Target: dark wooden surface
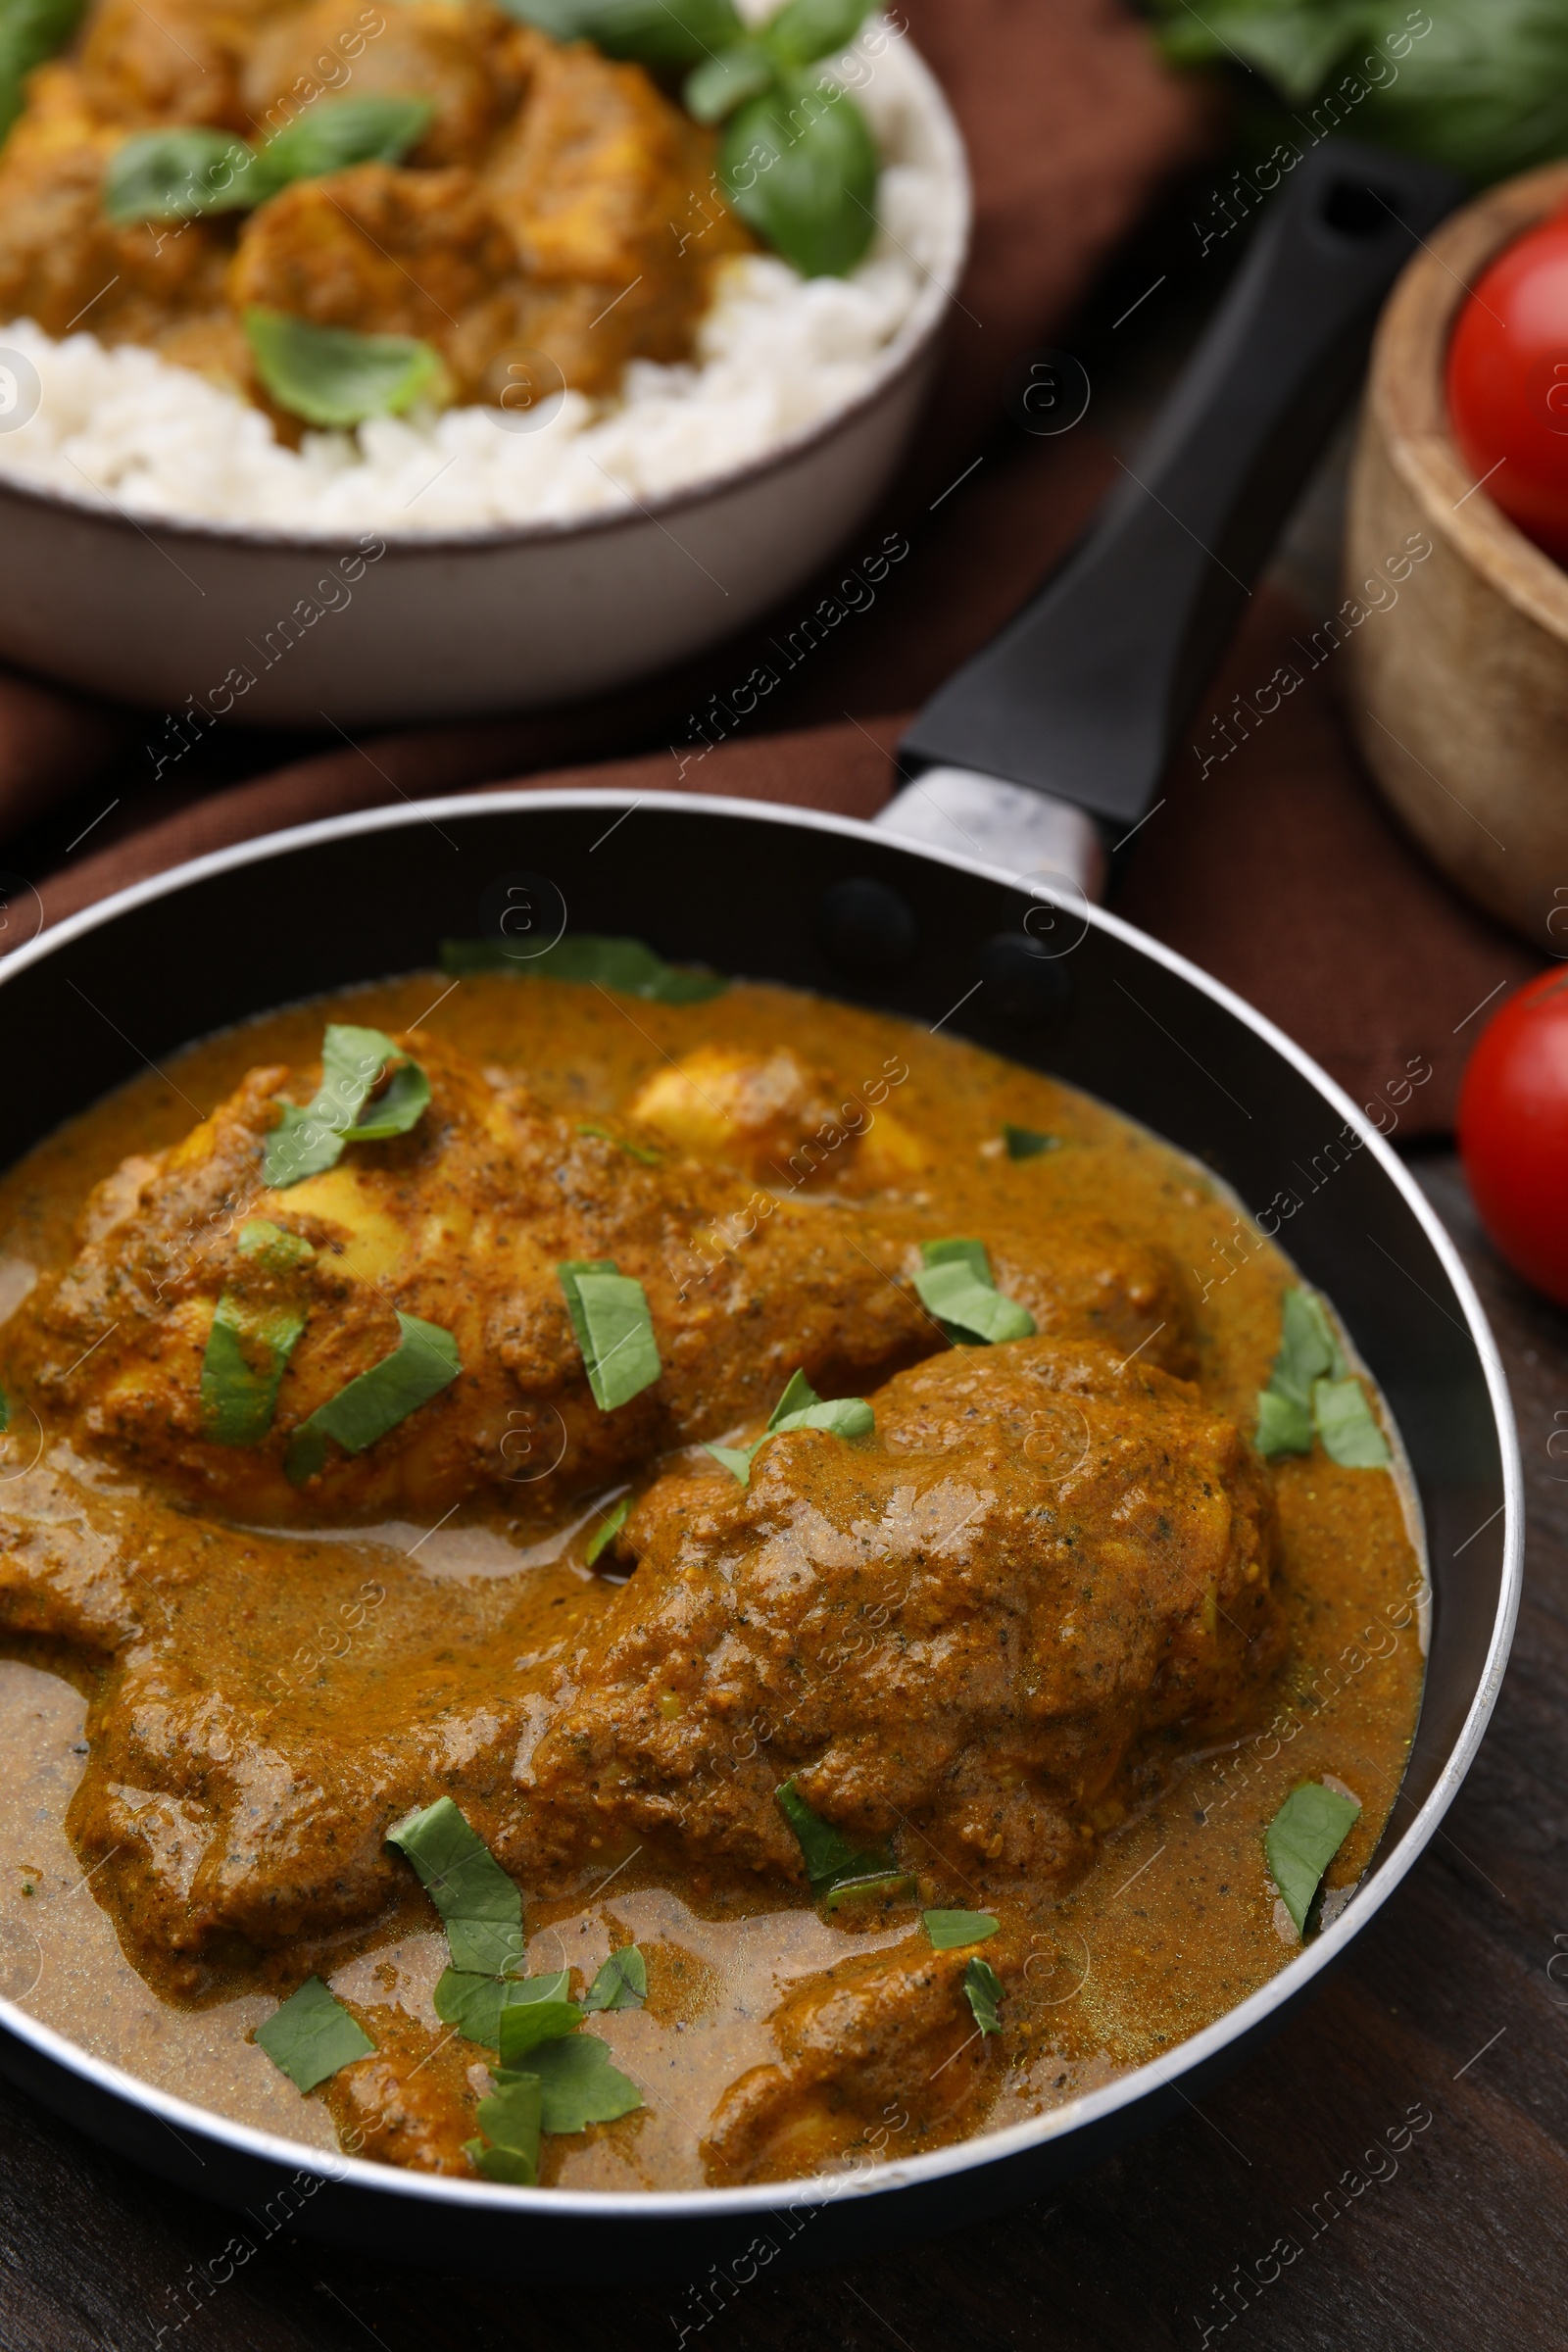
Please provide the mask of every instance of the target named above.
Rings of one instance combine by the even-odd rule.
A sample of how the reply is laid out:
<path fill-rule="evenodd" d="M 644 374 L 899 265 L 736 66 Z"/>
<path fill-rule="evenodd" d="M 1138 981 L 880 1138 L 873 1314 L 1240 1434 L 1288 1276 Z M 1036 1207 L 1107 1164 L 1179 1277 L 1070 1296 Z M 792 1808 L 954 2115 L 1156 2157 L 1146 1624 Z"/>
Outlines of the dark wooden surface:
<path fill-rule="evenodd" d="M 1437 1153 L 1413 1163 L 1474 1270 L 1502 1347 L 1519 1415 L 1530 1515 L 1526 1592 L 1510 1672 L 1481 1754 L 1438 1840 L 1306 2013 L 1197 2110 L 1034 2207 L 861 2269 L 753 2283 L 686 2342 L 702 2352 L 974 2352 L 1039 2344 L 1069 2352 L 1219 2344 L 1279 2352 L 1528 2352 L 1568 2343 L 1568 1462 L 1547 1451 L 1554 1429 L 1568 1429 L 1568 1320 L 1515 1284 L 1479 1240 L 1455 1162 Z M 586 2276 L 570 2289 L 390 2271 L 278 2235 L 191 2311 L 187 2285 L 230 2237 L 229 2217 L 113 2161 L 17 2094 L 0 2087 L 0 2345 L 4 2352 L 126 2352 L 158 2342 L 200 2352 L 478 2352 L 524 2343 L 543 2352 L 671 2352 L 695 2310 L 685 2291 Z M 1283 2266 L 1269 2251 L 1283 2237 L 1300 2249 Z"/>

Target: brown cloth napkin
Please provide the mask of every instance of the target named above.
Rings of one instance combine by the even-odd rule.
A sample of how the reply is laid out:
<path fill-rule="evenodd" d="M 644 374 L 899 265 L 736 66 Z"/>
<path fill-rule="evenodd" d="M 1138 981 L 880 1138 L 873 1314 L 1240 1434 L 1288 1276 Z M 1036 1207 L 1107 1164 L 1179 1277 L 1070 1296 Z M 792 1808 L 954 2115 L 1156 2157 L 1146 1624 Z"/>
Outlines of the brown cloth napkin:
<path fill-rule="evenodd" d="M 910 0 L 910 31 L 947 87 L 967 137 L 977 200 L 973 260 L 956 301 L 939 387 L 911 456 L 887 502 L 835 567 L 743 638 L 669 674 L 593 705 L 399 733 L 308 758 L 205 798 L 152 793 L 136 763 L 158 721 L 102 711 L 35 685 L 0 679 L 0 837 L 120 751 L 117 808 L 41 889 L 49 921 L 186 858 L 309 818 L 494 781 L 718 792 L 871 815 L 892 790 L 891 748 L 906 714 L 1012 612 L 1080 530 L 1112 472 L 1109 455 L 1085 427 L 1061 440 L 993 437 L 1009 366 L 1050 339 L 1114 245 L 1175 172 L 1201 159 L 1214 134 L 1204 104 L 1163 73 L 1121 0 Z M 1529 973 L 1536 960 L 1455 898 L 1390 824 L 1355 767 L 1324 672 L 1222 763 L 1176 762 L 1165 801 L 1142 833 L 1116 906 L 1249 996 L 1368 1102 L 1416 1065 L 1431 1068 L 1399 1114 L 1405 1135 L 1444 1130 L 1481 1000 Z M 893 536 L 907 548 L 869 608 L 850 616 L 764 707 L 769 733 L 739 733 L 708 750 L 694 723 L 710 698 L 747 673 L 769 633 L 788 632 L 858 559 Z M 1215 699 L 1267 677 L 1310 620 L 1260 594 Z"/>

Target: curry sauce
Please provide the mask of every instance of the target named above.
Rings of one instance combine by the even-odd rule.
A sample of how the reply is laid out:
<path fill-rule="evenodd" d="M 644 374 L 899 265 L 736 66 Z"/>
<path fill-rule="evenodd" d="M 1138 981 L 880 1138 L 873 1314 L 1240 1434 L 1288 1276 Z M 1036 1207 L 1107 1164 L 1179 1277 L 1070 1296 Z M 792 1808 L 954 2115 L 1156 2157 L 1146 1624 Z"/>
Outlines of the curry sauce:
<path fill-rule="evenodd" d="M 448 1939 L 388 1827 L 449 1796 L 521 1891 L 530 1976 L 565 1970 L 573 1998 L 629 1943 L 646 1959 L 647 1999 L 587 2021 L 642 2101 L 620 2120 L 544 2133 L 539 2179 L 579 2186 L 670 2188 L 776 2178 L 922 2150 L 1059 2105 L 1168 2049 L 1266 1983 L 1300 1940 L 1264 1860 L 1264 1828 L 1303 1781 L 1348 1793 L 1361 1812 L 1327 1871 L 1323 1917 L 1348 1897 L 1394 1806 L 1420 1698 L 1424 1588 L 1412 1504 L 1397 1473 L 1253 1444 L 1293 1269 L 1200 1169 L 1088 1097 L 907 1023 L 757 985 L 675 1004 L 555 980 L 424 974 L 267 1017 L 138 1080 L 39 1148 L 0 1187 L 0 1372 L 10 1406 L 0 1487 L 1 1989 L 93 2052 L 227 2114 L 312 2141 L 465 2177 L 496 2058 L 437 2012 Z M 372 1030 L 428 1093 L 409 1122 L 279 1182 L 275 1130 L 318 1084 L 326 1021 Z M 316 1973 L 375 2045 L 303 2097 L 248 2036 Z M 607 1405 L 561 1269 L 608 1267 L 640 1294 L 657 1374 Z M 369 1441 L 300 1445 L 416 1328 L 445 1336 L 461 1368 Z M 214 1436 L 214 1327 L 227 1314 L 241 1335 L 287 1329 L 264 1413 L 240 1444 Z M 957 1236 L 1015 1318 L 994 1346 L 929 1309 L 924 1274 Z M 777 1789 L 886 1866 L 823 1893 Z M 868 1410 L 766 1432 L 792 1378 Z M 949 1908 L 996 1921 L 972 1947 L 940 1948 L 921 1920 Z M 998 2033 L 965 1994 L 977 1951 L 1001 1987 Z"/>

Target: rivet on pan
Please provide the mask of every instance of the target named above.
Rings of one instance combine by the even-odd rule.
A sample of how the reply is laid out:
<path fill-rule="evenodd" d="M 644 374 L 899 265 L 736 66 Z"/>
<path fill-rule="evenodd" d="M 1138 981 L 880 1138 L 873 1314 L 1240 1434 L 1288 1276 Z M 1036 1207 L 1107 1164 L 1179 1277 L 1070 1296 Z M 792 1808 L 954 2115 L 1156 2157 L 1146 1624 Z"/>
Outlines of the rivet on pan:
<path fill-rule="evenodd" d="M 818 947 L 832 968 L 856 977 L 870 977 L 893 973 L 910 963 L 918 943 L 918 927 L 912 911 L 901 894 L 886 884 L 868 877 L 852 877 L 831 885 L 818 901 L 813 928 Z"/>

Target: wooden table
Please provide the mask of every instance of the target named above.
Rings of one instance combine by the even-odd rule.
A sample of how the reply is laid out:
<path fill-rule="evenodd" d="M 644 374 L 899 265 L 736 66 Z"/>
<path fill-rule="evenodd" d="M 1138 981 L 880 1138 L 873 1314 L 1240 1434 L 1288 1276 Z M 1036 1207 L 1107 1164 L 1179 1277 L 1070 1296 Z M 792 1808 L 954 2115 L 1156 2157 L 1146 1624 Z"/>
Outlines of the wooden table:
<path fill-rule="evenodd" d="M 1514 1283 L 1480 1241 L 1455 1161 L 1438 1152 L 1413 1163 L 1475 1274 L 1502 1348 L 1519 1413 L 1530 1515 L 1527 1588 L 1512 1665 L 1491 1732 L 1443 1833 L 1318 2000 L 1203 2105 L 1037 2206 L 855 2271 L 758 2280 L 685 2342 L 700 2352 L 977 2352 L 1038 2344 L 1058 2352 L 1242 2345 L 1283 2352 L 1525 2352 L 1568 2344 L 1568 1439 L 1548 1452 L 1554 1429 L 1568 1430 L 1568 1321 Z M 525 2343 L 535 2352 L 673 2352 L 695 2310 L 684 2292 L 588 2277 L 572 2289 L 389 2271 L 278 2235 L 193 2312 L 187 2283 L 228 2241 L 229 2217 L 114 2161 L 16 2094 L 0 2086 L 0 2344 L 6 2352 L 129 2352 L 158 2343 L 196 2352 L 479 2352 Z"/>

